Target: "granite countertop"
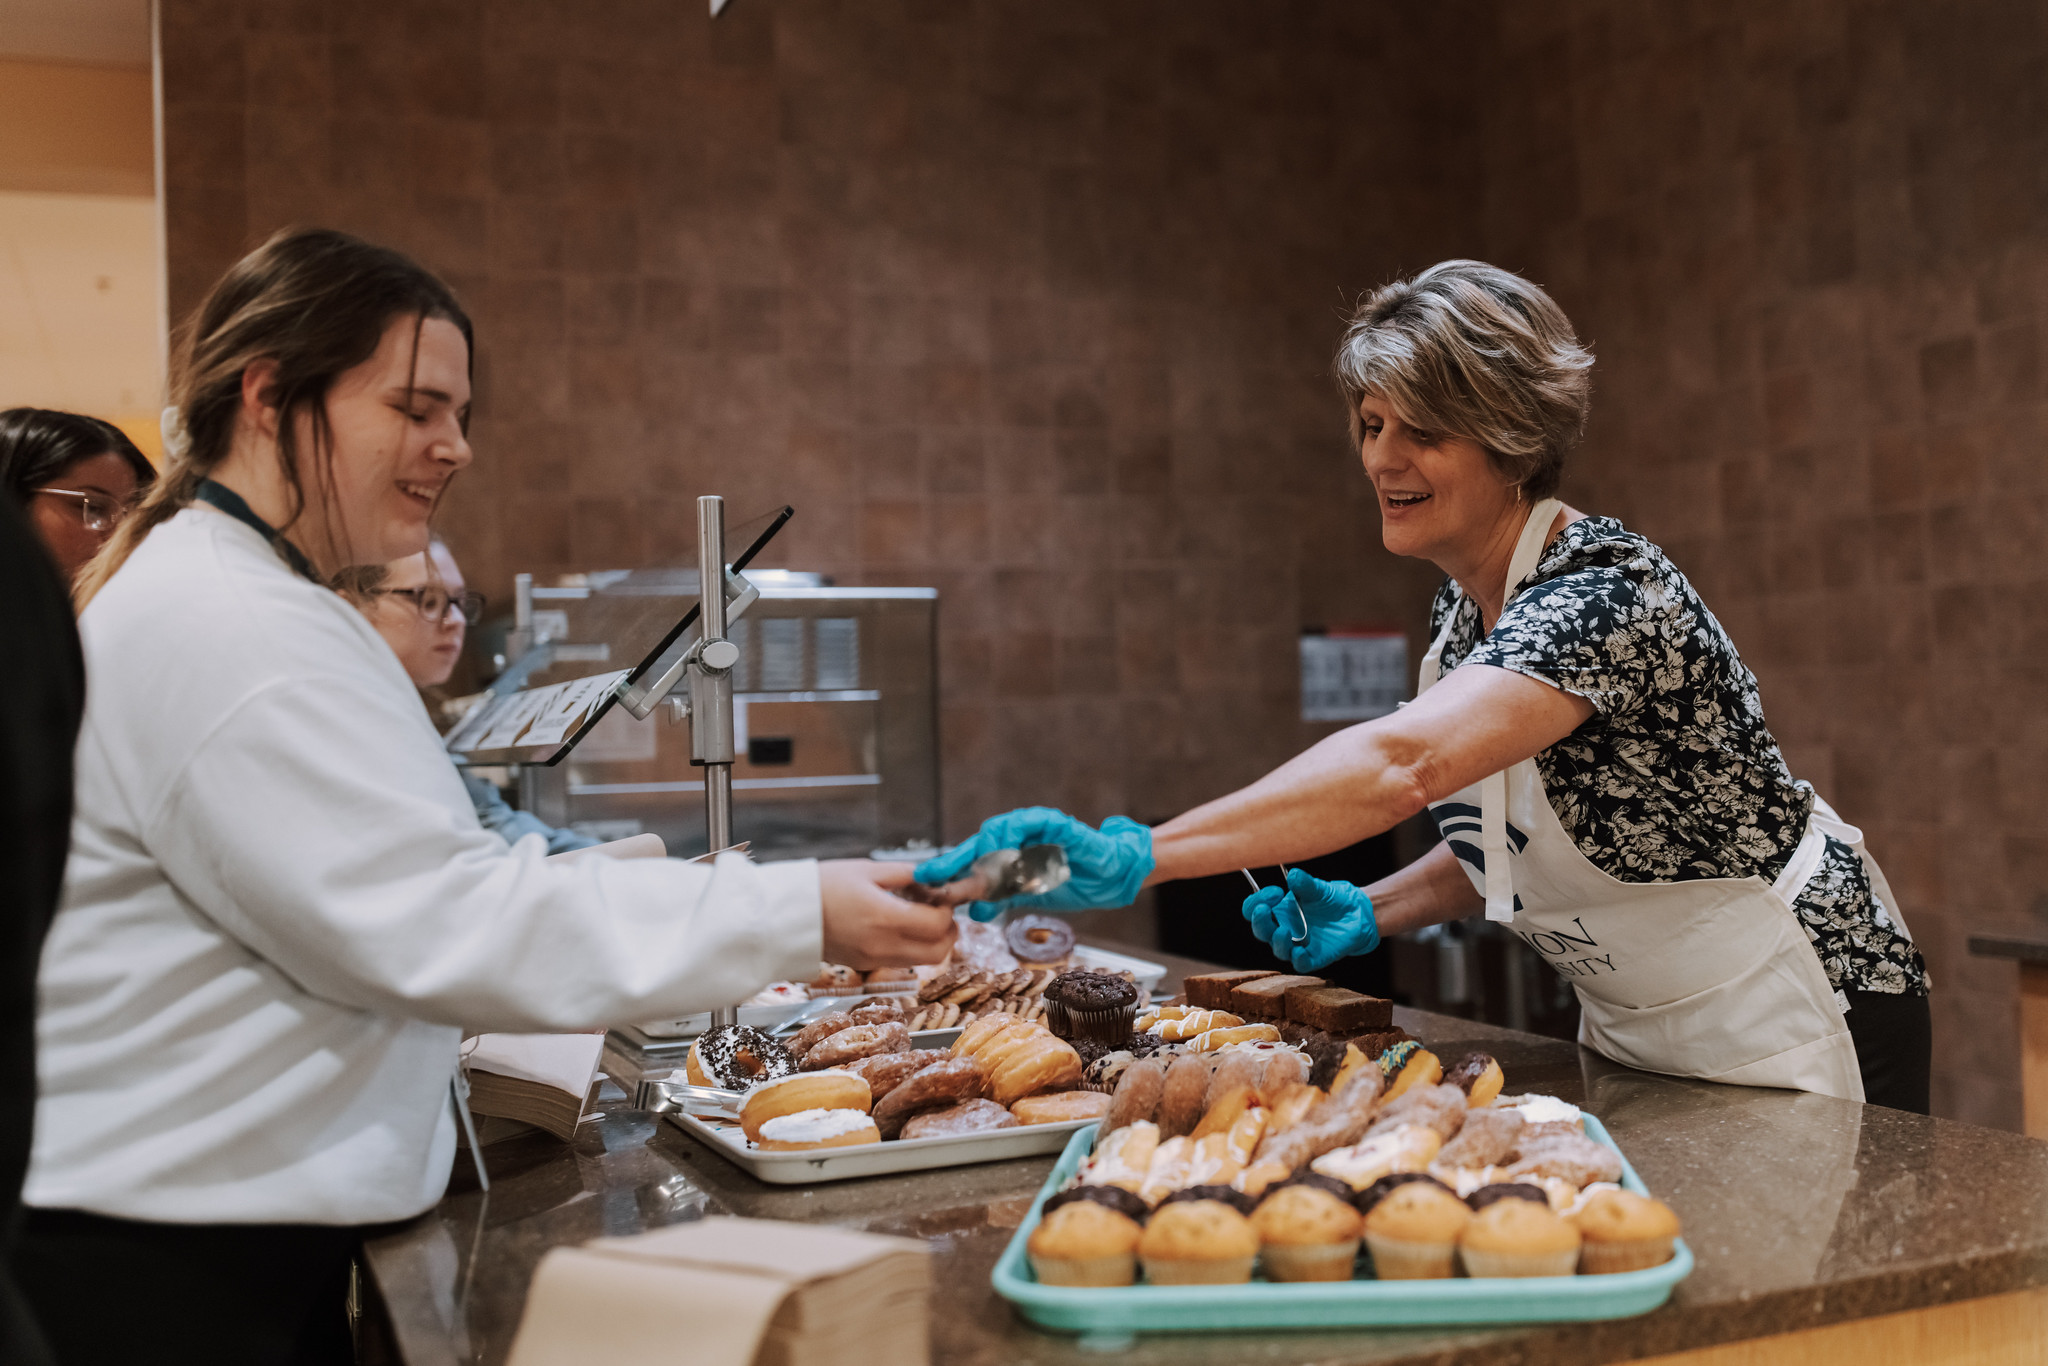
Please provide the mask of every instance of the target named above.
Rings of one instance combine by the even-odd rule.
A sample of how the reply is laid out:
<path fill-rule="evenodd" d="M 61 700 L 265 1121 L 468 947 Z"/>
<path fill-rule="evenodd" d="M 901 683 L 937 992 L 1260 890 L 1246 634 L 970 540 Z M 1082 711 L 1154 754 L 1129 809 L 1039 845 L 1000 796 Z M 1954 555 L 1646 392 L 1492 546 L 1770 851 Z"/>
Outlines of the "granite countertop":
<path fill-rule="evenodd" d="M 2048 1142 L 1814 1095 L 1715 1085 L 1633 1072 L 1568 1043 L 1404 1009 L 1396 1021 L 1447 1055 L 1481 1048 L 1501 1060 L 1510 1089 L 1556 1093 L 1598 1114 L 1651 1190 L 1679 1212 L 1698 1265 L 1664 1308 L 1639 1318 L 1606 1323 L 1475 1330 L 1450 1328 L 1150 1336 L 1123 1342 L 1075 1340 L 1029 1328 L 990 1289 L 990 1270 L 1055 1161 L 1048 1157 L 802 1188 L 764 1186 L 673 1126 L 611 1100 L 568 1147 L 538 1135 L 487 1149 L 494 1186 L 486 1198 L 460 1156 L 449 1196 L 432 1212 L 367 1246 L 368 1259 L 409 1366 L 505 1359 L 534 1266 L 546 1249 L 719 1213 L 837 1224 L 926 1239 L 938 1257 L 932 1359 L 941 1366 L 1096 1363 L 1105 1349 L 1142 1366 L 1277 1363 L 1563 1364 L 1592 1366 L 2048 1284 Z"/>

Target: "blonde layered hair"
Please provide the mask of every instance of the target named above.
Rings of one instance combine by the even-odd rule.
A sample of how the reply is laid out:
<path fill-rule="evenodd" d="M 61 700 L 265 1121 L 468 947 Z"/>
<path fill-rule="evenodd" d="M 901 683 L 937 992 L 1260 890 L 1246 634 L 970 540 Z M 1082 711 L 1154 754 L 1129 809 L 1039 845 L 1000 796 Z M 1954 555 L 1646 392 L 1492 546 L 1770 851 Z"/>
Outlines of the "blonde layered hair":
<path fill-rule="evenodd" d="M 1592 352 L 1578 340 L 1567 316 L 1537 284 L 1477 260 L 1452 260 L 1375 290 L 1353 314 L 1337 352 L 1332 371 L 1348 405 L 1354 449 L 1362 439 L 1359 405 L 1367 395 L 1386 400 L 1413 426 L 1470 439 L 1486 449 L 1523 498 L 1533 501 L 1556 493 L 1565 456 L 1582 435 L 1590 408 Z"/>

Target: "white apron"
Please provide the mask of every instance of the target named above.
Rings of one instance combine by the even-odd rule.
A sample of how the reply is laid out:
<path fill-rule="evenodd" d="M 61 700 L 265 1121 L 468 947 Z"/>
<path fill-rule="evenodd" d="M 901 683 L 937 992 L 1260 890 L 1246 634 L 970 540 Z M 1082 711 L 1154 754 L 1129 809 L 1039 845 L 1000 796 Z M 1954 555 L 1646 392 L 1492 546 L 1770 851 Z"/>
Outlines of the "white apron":
<path fill-rule="evenodd" d="M 1819 867 L 1828 834 L 1856 848 L 1896 929 L 1910 938 L 1889 888 L 1860 836 L 1818 798 L 1803 838 L 1774 884 L 1757 877 L 1642 883 L 1620 882 L 1589 862 L 1557 819 L 1533 757 L 1431 805 L 1431 813 L 1485 900 L 1487 918 L 1508 926 L 1575 988 L 1582 1006 L 1580 1042 L 1619 1062 L 1644 1070 L 1729 1083 L 1810 1091 L 1861 1102 L 1864 1098 L 1855 1049 L 1843 1019 L 1845 1004 L 1831 987 L 1792 904 Z M 1545 499 L 1531 510 L 1507 574 L 1508 601 L 1537 566 L 1561 503 Z M 1448 621 L 1422 662 L 1417 695 L 1442 677 L 1441 656 L 1453 622 Z"/>

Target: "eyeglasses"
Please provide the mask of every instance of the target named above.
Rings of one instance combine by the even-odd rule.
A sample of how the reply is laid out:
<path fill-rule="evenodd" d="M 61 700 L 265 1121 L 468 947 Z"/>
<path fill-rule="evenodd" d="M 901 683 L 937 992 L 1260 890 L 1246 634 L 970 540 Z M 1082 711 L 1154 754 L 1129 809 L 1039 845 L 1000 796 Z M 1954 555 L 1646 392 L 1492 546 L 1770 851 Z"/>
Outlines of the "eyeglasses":
<path fill-rule="evenodd" d="M 77 500 L 83 526 L 92 532 L 107 532 L 112 530 L 131 509 L 131 505 L 114 500 L 101 494 L 47 487 L 33 490 L 35 494 Z"/>
<path fill-rule="evenodd" d="M 472 590 L 452 595 L 437 586 L 412 588 L 383 588 L 375 590 L 376 594 L 405 597 L 429 623 L 440 623 L 446 620 L 451 608 L 460 614 L 467 624 L 474 625 L 479 622 L 487 599 L 483 593 Z"/>

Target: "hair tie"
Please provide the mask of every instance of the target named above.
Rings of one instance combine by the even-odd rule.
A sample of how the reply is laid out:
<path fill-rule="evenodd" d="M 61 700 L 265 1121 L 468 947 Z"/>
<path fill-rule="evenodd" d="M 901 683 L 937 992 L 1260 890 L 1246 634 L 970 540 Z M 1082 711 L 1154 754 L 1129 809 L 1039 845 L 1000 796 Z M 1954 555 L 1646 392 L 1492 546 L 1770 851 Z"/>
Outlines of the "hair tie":
<path fill-rule="evenodd" d="M 180 409 L 176 406 L 166 406 L 160 414 L 160 429 L 166 460 L 182 457 L 190 448 L 190 438 L 183 425 Z"/>

